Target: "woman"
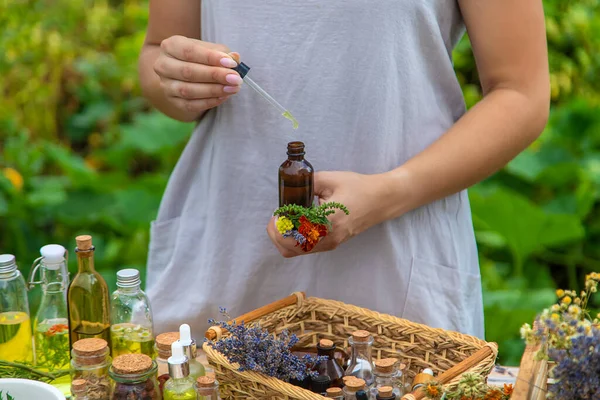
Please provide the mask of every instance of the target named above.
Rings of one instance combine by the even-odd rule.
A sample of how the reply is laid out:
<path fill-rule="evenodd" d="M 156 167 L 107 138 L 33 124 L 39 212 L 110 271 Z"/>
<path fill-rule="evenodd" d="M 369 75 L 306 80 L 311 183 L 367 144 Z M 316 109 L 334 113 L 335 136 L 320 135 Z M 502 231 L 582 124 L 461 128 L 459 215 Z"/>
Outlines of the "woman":
<path fill-rule="evenodd" d="M 143 91 L 152 104 L 168 116 L 183 121 L 200 121 L 169 180 L 157 218 L 152 224 L 148 268 L 148 289 L 159 331 L 172 330 L 184 321 L 203 331 L 221 305 L 237 316 L 299 290 L 309 295 L 335 299 L 433 326 L 483 337 L 483 311 L 478 259 L 466 189 L 501 168 L 541 134 L 549 111 L 549 81 L 543 9 L 541 0 L 392 0 L 276 1 L 191 0 L 183 1 L 151 0 L 149 25 L 139 64 Z M 349 207 L 350 215 L 334 214 L 333 231 L 308 255 L 277 233 L 271 216 L 278 203 L 277 168 L 286 156 L 286 143 L 297 139 L 306 143 L 307 158 L 316 169 L 315 190 L 321 201 L 337 201 Z M 465 30 L 470 36 L 485 97 L 467 113 L 452 64 L 451 51 Z M 237 54 L 251 69 L 252 78 L 291 111 L 301 124 L 296 132 L 278 112 L 249 88 L 233 70 Z"/>

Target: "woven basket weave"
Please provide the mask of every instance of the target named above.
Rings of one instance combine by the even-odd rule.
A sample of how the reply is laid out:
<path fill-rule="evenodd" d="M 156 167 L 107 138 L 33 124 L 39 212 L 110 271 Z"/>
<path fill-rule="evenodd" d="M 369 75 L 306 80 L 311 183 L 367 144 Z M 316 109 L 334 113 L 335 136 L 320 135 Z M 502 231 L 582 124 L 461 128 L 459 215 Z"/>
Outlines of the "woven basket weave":
<path fill-rule="evenodd" d="M 305 347 L 316 346 L 319 339 L 330 339 L 340 348 L 346 349 L 352 332 L 359 329 L 369 331 L 374 336 L 373 357 L 377 359 L 390 357 L 398 359 L 407 366 L 405 372 L 411 380 L 424 368 L 431 368 L 436 374 L 445 371 L 485 346 L 490 346 L 493 350 L 488 358 L 473 367 L 469 371 L 487 376 L 495 363 L 497 348 L 494 343 L 488 343 L 477 338 L 455 332 L 432 328 L 406 320 L 336 301 L 311 297 L 305 298 L 303 293 L 294 293 L 296 300 L 295 304 L 277 308 L 267 306 L 246 315 L 254 317 L 238 318 L 235 322 L 256 323 L 270 332 L 277 334 L 285 330 L 296 335 L 299 339 L 298 346 Z M 223 399 L 282 399 L 323 400 L 327 398 L 274 378 L 250 371 L 240 372 L 223 356 L 205 342 L 203 348 L 220 384 L 220 394 Z M 207 333 L 209 339 L 217 339 L 228 334 L 213 326 Z M 454 386 L 461 377 L 456 377 L 449 385 Z"/>

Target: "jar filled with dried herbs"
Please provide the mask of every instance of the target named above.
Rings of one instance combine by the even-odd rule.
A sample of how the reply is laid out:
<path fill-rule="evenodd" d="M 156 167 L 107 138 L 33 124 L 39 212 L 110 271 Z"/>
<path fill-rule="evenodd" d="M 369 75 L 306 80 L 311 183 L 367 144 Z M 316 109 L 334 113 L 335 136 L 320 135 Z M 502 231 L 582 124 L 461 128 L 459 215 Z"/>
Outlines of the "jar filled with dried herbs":
<path fill-rule="evenodd" d="M 124 354 L 115 358 L 109 371 L 109 374 L 114 383 L 111 400 L 162 400 L 157 379 L 158 364 L 145 354 Z"/>
<path fill-rule="evenodd" d="M 85 380 L 87 387 L 86 392 L 89 400 L 110 400 L 110 382 L 108 373 L 111 362 L 108 343 L 106 340 L 97 338 L 88 338 L 74 342 L 71 354 L 71 374 L 72 382 L 79 380 Z M 71 393 L 75 396 L 73 385 L 72 383 Z"/>

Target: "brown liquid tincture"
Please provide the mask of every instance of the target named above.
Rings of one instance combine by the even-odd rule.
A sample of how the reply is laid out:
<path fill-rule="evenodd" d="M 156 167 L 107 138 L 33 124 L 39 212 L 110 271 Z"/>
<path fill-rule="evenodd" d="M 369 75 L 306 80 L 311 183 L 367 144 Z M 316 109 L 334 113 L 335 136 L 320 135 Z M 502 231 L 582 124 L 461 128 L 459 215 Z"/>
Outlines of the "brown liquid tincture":
<path fill-rule="evenodd" d="M 287 148 L 288 159 L 279 167 L 279 206 L 294 204 L 309 208 L 313 205 L 314 195 L 314 188 L 313 184 L 314 176 L 314 170 L 311 164 L 304 158 L 305 152 L 305 146 L 303 142 L 289 142 Z"/>

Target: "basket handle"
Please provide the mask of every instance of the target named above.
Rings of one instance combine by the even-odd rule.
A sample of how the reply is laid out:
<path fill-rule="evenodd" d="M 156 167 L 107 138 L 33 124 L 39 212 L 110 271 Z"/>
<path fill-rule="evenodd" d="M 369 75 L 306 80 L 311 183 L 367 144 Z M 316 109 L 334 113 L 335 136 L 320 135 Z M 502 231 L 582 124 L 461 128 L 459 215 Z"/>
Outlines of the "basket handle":
<path fill-rule="evenodd" d="M 237 323 L 245 322 L 243 323 L 248 323 L 260 318 L 268 314 L 279 310 L 286 307 L 298 304 L 298 305 L 307 298 L 304 292 L 293 292 L 291 295 L 244 314 L 234 319 Z M 221 330 L 223 329 L 215 329 L 215 327 L 211 327 L 206 331 L 205 336 L 208 340 L 214 340 L 218 337 Z"/>

